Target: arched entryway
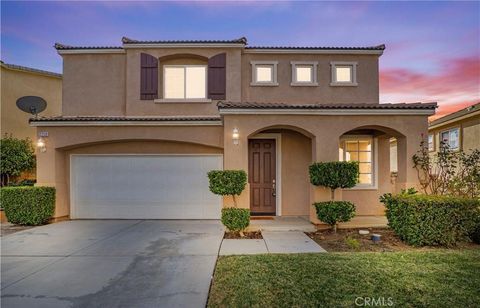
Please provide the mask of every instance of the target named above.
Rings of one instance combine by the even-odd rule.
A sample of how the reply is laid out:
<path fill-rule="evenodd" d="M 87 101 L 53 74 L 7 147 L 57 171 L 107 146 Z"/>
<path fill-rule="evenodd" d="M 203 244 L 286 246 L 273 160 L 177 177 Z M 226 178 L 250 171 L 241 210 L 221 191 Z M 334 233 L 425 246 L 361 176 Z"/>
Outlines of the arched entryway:
<path fill-rule="evenodd" d="M 308 167 L 312 161 L 312 139 L 309 133 L 297 127 L 285 126 L 275 126 L 258 130 L 248 136 L 248 165 L 250 205 L 252 215 L 257 216 L 267 215 L 272 216 L 308 216 L 310 204 L 310 187 L 308 175 Z"/>

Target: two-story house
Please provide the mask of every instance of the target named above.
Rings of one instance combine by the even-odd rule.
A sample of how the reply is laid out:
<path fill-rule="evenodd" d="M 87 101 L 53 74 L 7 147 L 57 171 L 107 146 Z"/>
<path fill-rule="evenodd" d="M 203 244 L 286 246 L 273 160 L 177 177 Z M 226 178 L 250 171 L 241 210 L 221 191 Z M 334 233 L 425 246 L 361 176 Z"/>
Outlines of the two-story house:
<path fill-rule="evenodd" d="M 222 204 L 232 205 L 230 198 L 221 199 L 209 192 L 206 173 L 213 169 L 241 169 L 248 172 L 248 185 L 237 201 L 240 207 L 251 209 L 252 215 L 309 216 L 312 222 L 317 222 L 312 203 L 331 198 L 327 190 L 309 184 L 308 167 L 314 161 L 355 160 L 361 162 L 359 184 L 353 189 L 339 190 L 336 197 L 355 202 L 358 215 L 383 215 L 383 208 L 377 199 L 382 193 L 391 192 L 389 157 L 389 139 L 394 136 L 398 142 L 398 176 L 395 190 L 417 185 L 417 176 L 410 161 L 428 127 L 427 117 L 435 112 L 436 104 L 379 104 L 379 59 L 386 46 L 362 47 L 250 47 L 245 39 L 208 41 L 142 41 L 123 38 L 120 47 L 75 47 L 56 44 L 56 49 L 63 59 L 63 113 L 61 117 L 49 117 L 30 120 L 44 140 L 45 146 L 38 155 L 38 184 L 57 187 L 56 217 L 87 218 L 219 219 Z"/>

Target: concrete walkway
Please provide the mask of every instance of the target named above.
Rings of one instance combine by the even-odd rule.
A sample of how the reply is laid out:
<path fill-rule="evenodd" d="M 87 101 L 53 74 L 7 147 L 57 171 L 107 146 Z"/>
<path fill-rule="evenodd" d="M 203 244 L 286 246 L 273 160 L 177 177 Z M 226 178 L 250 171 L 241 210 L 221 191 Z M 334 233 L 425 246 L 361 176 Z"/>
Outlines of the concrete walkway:
<path fill-rule="evenodd" d="M 219 254 L 222 255 L 239 255 L 256 254 L 279 253 L 314 253 L 327 252 L 325 250 L 301 231 L 262 231 L 263 239 L 224 239 L 221 246 Z"/>

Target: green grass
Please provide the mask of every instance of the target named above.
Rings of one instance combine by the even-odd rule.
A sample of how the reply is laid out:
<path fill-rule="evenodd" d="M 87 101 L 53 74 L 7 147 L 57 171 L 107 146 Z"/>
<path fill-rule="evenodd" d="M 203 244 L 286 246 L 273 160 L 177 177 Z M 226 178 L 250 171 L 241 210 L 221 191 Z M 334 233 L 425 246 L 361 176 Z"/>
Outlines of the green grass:
<path fill-rule="evenodd" d="M 367 253 L 339 253 L 317 254 L 237 256 L 219 257 L 209 298 L 208 307 L 313 307 L 317 306 L 338 307 L 355 307 L 354 300 L 358 297 L 391 298 L 396 307 L 416 307 L 420 306 L 441 307 L 480 307 L 480 249 L 458 251 L 444 250 L 421 252 Z"/>

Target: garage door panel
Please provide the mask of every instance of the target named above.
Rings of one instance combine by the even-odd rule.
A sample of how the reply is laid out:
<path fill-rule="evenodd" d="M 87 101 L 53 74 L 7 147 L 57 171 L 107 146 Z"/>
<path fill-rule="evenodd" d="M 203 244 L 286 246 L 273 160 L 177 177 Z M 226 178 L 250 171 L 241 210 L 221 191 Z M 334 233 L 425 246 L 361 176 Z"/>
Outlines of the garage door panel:
<path fill-rule="evenodd" d="M 159 156 L 155 155 L 145 156 L 118 155 L 114 156 L 80 156 L 72 156 L 72 218 L 115 218 L 186 219 L 218 219 L 220 215 L 221 198 L 211 193 L 208 188 L 208 179 L 206 174 L 209 170 L 222 168 L 222 156 L 193 155 L 189 156 Z"/>

